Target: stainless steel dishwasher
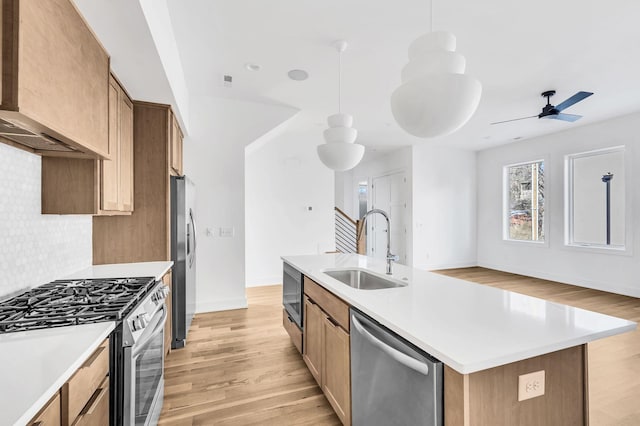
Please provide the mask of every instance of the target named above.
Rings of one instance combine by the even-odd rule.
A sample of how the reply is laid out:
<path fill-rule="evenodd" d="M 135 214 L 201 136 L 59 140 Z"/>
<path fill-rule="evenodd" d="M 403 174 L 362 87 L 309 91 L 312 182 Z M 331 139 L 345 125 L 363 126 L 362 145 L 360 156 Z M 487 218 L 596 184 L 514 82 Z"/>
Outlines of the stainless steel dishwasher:
<path fill-rule="evenodd" d="M 443 426 L 443 364 L 355 309 L 350 311 L 352 411 L 352 426 Z"/>

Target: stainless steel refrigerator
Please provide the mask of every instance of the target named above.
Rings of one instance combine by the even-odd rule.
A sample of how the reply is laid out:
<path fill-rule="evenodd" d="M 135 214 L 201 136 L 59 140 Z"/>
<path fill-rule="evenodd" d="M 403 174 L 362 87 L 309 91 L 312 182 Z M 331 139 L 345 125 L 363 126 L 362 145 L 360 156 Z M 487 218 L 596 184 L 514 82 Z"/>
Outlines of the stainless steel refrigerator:
<path fill-rule="evenodd" d="M 194 216 L 195 204 L 195 185 L 187 176 L 171 176 L 171 249 L 172 259 L 174 263 L 172 279 L 172 348 L 180 348 L 185 346 L 188 331 L 195 312 L 196 256 L 197 236 Z"/>

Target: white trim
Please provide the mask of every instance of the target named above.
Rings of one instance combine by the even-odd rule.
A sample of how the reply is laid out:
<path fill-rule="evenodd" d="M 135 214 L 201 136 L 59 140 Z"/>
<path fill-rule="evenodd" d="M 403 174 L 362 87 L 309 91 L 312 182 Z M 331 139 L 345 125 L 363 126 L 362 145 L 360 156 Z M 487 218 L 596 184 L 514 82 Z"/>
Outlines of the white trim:
<path fill-rule="evenodd" d="M 196 314 L 202 313 L 223 311 L 239 309 L 244 309 L 248 307 L 246 296 L 241 298 L 227 299 L 212 301 L 200 301 L 196 302 Z"/>
<path fill-rule="evenodd" d="M 564 159 L 564 235 L 563 247 L 569 250 L 576 250 L 603 254 L 622 255 L 631 256 L 633 244 L 632 202 L 633 196 L 631 183 L 632 179 L 631 169 L 632 165 L 630 149 L 624 145 L 609 147 L 571 154 L 565 154 Z M 612 153 L 621 151 L 624 155 L 625 203 L 625 237 L 624 246 L 615 246 L 609 247 L 603 244 L 595 244 L 575 242 L 573 238 L 574 230 L 573 216 L 574 218 L 573 195 L 573 182 L 574 160 L 581 158 Z"/>
<path fill-rule="evenodd" d="M 549 222 L 549 205 L 550 195 L 546 183 L 550 181 L 549 163 L 548 159 L 549 155 L 546 155 L 541 158 L 528 161 L 524 161 L 503 165 L 503 175 L 502 190 L 503 196 L 502 219 L 502 241 L 509 243 L 521 243 L 544 247 L 549 247 L 549 231 L 550 227 Z M 508 169 L 512 167 L 535 164 L 536 163 L 543 163 L 543 175 L 545 184 L 544 191 L 544 210 L 543 225 L 544 239 L 535 241 L 529 240 L 520 240 L 509 238 L 509 220 L 510 216 L 509 197 L 510 190 L 509 185 Z"/>
<path fill-rule="evenodd" d="M 573 276 L 561 274 L 553 274 L 547 273 L 538 269 L 529 269 L 525 267 L 516 266 L 516 267 L 484 262 L 478 262 L 477 266 L 490 269 L 511 273 L 531 277 L 553 281 L 584 288 L 588 288 L 616 294 L 624 295 L 632 297 L 640 297 L 640 289 L 631 287 L 613 285 L 609 282 L 603 282 L 584 279 L 577 279 Z"/>
<path fill-rule="evenodd" d="M 477 267 L 478 265 L 477 261 L 473 260 L 474 261 L 468 260 L 470 261 L 464 261 L 451 263 L 447 263 L 432 265 L 426 265 L 426 269 L 430 271 L 451 269 L 466 268 Z"/>

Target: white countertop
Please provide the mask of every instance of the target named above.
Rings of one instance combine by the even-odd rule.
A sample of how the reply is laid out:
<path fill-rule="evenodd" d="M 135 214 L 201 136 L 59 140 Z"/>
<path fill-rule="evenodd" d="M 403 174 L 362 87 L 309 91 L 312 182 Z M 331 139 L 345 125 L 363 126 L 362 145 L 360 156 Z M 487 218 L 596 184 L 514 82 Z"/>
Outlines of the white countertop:
<path fill-rule="evenodd" d="M 173 265 L 173 261 L 157 261 L 153 262 L 128 263 L 118 264 L 94 265 L 63 278 L 66 279 L 95 279 L 118 278 L 149 277 L 155 277 L 156 281 L 161 280 L 164 275 L 170 270 Z"/>
<path fill-rule="evenodd" d="M 116 325 L 112 322 L 101 323 L 0 334 L 0 425 L 23 425 L 30 421 L 49 400 L 109 335 Z"/>
<path fill-rule="evenodd" d="M 338 268 L 363 268 L 384 276 L 385 261 L 354 254 L 328 254 L 330 255 L 286 256 L 281 258 L 336 295 L 460 373 L 468 374 L 582 344 L 636 329 L 636 323 L 618 318 L 441 275 L 396 264 L 393 265 L 393 278 L 409 282 L 407 287 L 373 290 L 360 290 L 352 288 L 325 274 L 324 270 Z"/>

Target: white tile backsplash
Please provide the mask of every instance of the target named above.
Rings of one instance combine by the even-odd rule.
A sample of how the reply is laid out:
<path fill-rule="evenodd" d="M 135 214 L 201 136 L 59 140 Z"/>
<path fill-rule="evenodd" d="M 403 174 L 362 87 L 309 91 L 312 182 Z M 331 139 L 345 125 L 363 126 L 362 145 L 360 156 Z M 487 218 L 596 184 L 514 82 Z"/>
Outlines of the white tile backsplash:
<path fill-rule="evenodd" d="M 92 216 L 48 215 L 41 215 L 41 157 L 0 143 L 0 297 L 17 291 L 26 287 L 33 287 L 62 277 L 92 265 Z"/>

